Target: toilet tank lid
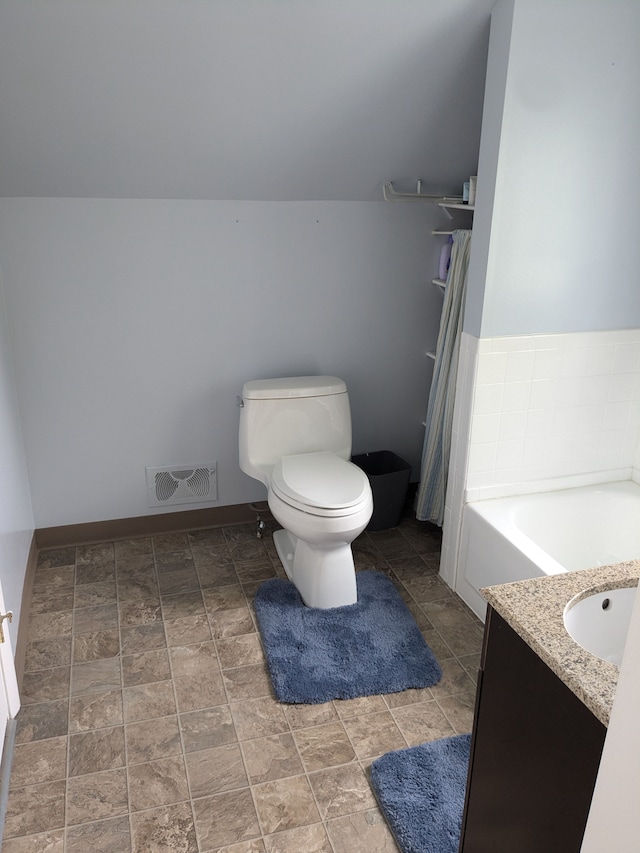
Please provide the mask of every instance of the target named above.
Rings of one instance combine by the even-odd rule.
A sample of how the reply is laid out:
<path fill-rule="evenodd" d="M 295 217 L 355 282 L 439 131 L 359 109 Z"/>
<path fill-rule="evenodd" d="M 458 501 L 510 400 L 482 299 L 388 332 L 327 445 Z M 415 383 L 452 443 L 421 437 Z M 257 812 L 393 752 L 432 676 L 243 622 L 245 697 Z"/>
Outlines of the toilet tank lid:
<path fill-rule="evenodd" d="M 273 399 L 323 396 L 346 393 L 347 389 L 344 381 L 338 377 L 330 376 L 301 376 L 270 379 L 252 380 L 245 383 L 243 387 L 243 399 Z"/>

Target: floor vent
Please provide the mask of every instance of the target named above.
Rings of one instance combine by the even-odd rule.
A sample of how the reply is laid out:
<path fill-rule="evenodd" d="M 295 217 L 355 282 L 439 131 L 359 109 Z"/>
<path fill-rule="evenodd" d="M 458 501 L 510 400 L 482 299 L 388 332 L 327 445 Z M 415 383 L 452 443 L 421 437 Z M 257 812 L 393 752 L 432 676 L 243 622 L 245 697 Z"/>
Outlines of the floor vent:
<path fill-rule="evenodd" d="M 149 506 L 161 506 L 214 501 L 217 500 L 217 485 L 216 462 L 199 464 L 156 468 L 146 467 L 146 476 L 148 499 Z"/>

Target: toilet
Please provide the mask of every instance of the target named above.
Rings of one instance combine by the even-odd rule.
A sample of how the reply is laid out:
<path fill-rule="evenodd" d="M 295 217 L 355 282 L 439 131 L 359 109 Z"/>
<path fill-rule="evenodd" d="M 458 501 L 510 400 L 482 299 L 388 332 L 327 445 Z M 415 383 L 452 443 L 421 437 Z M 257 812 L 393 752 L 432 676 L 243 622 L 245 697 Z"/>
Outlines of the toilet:
<path fill-rule="evenodd" d="M 243 387 L 239 432 L 239 461 L 241 470 L 266 485 L 269 509 L 283 529 L 273 533 L 275 546 L 286 573 L 297 589 L 306 606 L 319 608 L 331 608 L 354 604 L 357 600 L 356 578 L 351 543 L 366 527 L 374 510 L 371 489 L 365 473 L 351 462 L 351 416 L 347 389 L 343 380 L 330 376 L 303 376 L 249 381 Z"/>

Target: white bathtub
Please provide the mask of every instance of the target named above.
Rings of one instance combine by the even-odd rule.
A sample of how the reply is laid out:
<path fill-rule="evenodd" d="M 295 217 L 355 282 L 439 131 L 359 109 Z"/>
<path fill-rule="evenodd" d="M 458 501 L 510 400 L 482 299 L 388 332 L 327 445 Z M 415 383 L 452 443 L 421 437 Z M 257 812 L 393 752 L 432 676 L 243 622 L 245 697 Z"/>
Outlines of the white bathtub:
<path fill-rule="evenodd" d="M 456 591 L 480 618 L 484 619 L 486 603 L 478 591 L 483 587 L 540 576 L 622 562 L 640 557 L 640 486 L 631 480 L 591 486 L 466 503 L 463 509 L 460 549 L 456 585 Z"/>

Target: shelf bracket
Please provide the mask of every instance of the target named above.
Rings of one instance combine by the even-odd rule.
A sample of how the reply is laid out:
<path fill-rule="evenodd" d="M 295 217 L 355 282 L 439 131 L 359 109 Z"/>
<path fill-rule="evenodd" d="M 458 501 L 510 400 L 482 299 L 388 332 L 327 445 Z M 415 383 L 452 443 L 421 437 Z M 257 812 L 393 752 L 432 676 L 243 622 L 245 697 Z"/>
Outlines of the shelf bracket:
<path fill-rule="evenodd" d="M 383 197 L 385 201 L 402 201 L 425 202 L 434 204 L 448 200 L 452 202 L 462 202 L 461 198 L 454 198 L 443 196 L 440 194 L 429 194 L 420 192 L 422 181 L 418 180 L 417 187 L 418 192 L 412 193 L 399 192 L 394 189 L 392 182 L 388 182 L 383 185 Z"/>

